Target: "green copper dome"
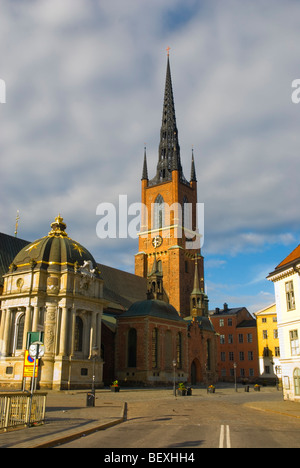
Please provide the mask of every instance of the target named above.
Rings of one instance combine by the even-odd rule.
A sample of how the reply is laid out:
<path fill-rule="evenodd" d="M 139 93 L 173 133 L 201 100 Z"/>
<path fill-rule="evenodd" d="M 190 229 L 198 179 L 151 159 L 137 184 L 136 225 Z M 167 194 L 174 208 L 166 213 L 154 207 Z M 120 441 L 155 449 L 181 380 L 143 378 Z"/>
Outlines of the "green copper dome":
<path fill-rule="evenodd" d="M 55 270 L 75 269 L 81 266 L 86 262 L 89 262 L 90 267 L 97 271 L 97 264 L 90 252 L 77 242 L 70 238 L 66 232 L 66 225 L 63 221 L 63 218 L 59 215 L 51 225 L 51 230 L 48 235 L 26 246 L 18 253 L 13 262 L 12 267 L 15 270 L 26 270 L 30 267 L 38 267 L 42 269 L 46 269 L 50 266 Z"/>

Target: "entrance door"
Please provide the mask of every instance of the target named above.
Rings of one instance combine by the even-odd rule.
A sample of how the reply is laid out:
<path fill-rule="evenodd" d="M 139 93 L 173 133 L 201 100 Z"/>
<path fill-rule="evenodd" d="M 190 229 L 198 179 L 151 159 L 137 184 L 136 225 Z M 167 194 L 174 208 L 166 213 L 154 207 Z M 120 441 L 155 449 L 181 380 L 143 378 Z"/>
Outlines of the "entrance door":
<path fill-rule="evenodd" d="M 191 365 L 191 383 L 192 385 L 196 385 L 197 381 L 197 371 L 195 361 L 193 361 Z"/>
<path fill-rule="evenodd" d="M 195 385 L 201 382 L 201 368 L 199 360 L 196 358 L 195 358 L 192 363 L 191 366 L 191 370 L 190 374 L 191 382 L 192 385 Z"/>

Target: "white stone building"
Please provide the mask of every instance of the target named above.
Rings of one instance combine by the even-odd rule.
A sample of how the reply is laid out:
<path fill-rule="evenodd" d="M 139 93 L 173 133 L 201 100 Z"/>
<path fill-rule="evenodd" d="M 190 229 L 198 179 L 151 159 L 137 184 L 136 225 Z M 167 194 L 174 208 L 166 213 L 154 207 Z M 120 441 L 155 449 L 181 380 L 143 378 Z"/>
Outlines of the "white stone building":
<path fill-rule="evenodd" d="M 277 316 L 277 320 L 280 348 L 280 361 L 282 376 L 284 396 L 286 400 L 300 401 L 300 348 L 299 344 L 300 328 L 300 244 L 291 254 L 282 261 L 268 277 L 274 284 Z"/>
<path fill-rule="evenodd" d="M 26 246 L 18 253 L 4 278 L 3 292 L 1 298 L 0 345 L 0 386 L 21 389 L 23 384 L 24 357 L 28 331 L 44 331 L 45 354 L 41 362 L 38 378 L 39 387 L 51 389 L 89 388 L 94 374 L 96 387 L 103 384 L 103 363 L 101 359 L 101 323 L 103 307 L 107 302 L 103 300 L 103 281 L 96 263 L 91 254 L 77 242 L 68 237 L 63 219 L 59 215 L 51 225 L 51 230 L 48 235 Z"/>

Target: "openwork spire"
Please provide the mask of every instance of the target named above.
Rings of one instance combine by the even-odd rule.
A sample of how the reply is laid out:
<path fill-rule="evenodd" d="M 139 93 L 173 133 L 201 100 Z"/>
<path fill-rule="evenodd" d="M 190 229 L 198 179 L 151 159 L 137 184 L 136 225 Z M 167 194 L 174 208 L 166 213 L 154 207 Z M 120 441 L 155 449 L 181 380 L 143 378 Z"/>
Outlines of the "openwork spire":
<path fill-rule="evenodd" d="M 155 178 L 150 181 L 150 185 L 155 185 L 164 182 L 172 180 L 172 172 L 175 170 L 179 172 L 179 177 L 181 181 L 188 184 L 183 175 L 180 156 L 180 149 L 176 119 L 172 82 L 170 66 L 169 54 L 168 52 L 167 65 L 165 87 L 163 107 L 162 120 L 160 135 L 159 153 L 158 157 L 157 172 Z"/>

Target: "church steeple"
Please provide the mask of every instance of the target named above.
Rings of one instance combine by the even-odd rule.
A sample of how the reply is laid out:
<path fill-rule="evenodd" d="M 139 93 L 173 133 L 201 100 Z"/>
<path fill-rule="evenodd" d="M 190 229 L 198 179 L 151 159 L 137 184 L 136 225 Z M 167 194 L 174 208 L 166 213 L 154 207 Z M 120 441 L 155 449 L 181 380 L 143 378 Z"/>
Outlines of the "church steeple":
<path fill-rule="evenodd" d="M 155 185 L 164 182 L 172 180 L 172 171 L 179 171 L 179 180 L 187 184 L 187 182 L 183 174 L 180 156 L 180 149 L 176 119 L 174 99 L 169 56 L 168 53 L 165 87 L 163 107 L 161 130 L 160 131 L 160 139 L 157 170 L 155 178 L 150 181 L 150 185 Z"/>
<path fill-rule="evenodd" d="M 198 315 L 206 315 L 204 287 L 204 263 L 198 239 L 192 232 L 197 230 L 197 185 L 194 158 L 192 153 L 192 161 L 191 172 L 187 181 L 183 174 L 176 118 L 171 74 L 170 59 L 168 55 L 166 69 L 163 108 L 160 135 L 158 160 L 155 178 L 148 178 L 146 149 L 144 155 L 141 186 L 141 200 L 142 204 L 141 223 L 141 231 L 139 235 L 139 250 L 135 257 L 135 274 L 148 279 L 148 298 L 163 299 L 176 308 L 181 317 L 188 317 L 191 313 L 191 301 Z M 198 287 L 194 288 L 195 255 L 198 262 L 196 280 Z"/>
<path fill-rule="evenodd" d="M 191 177 L 190 181 L 193 182 L 197 182 L 196 173 L 194 158 L 194 151 L 192 148 L 192 155 L 191 172 Z"/>
<path fill-rule="evenodd" d="M 194 281 L 193 290 L 190 296 L 190 312 L 193 317 L 204 316 L 208 317 L 208 303 L 209 301 L 207 296 L 202 289 L 200 289 L 198 270 L 198 255 L 195 255 L 195 264 Z"/>
<path fill-rule="evenodd" d="M 144 162 L 143 167 L 142 180 L 148 180 L 148 175 L 147 164 L 146 147 L 144 149 Z"/>

